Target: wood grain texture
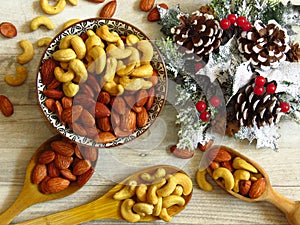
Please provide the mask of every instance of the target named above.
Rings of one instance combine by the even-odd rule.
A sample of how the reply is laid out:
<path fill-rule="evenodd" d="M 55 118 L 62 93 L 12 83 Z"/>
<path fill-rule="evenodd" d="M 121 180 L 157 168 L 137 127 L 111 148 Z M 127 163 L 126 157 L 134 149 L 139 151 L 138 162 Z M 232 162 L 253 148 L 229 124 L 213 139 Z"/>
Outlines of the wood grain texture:
<path fill-rule="evenodd" d="M 83 0 L 79 0 L 79 6 L 72 6 L 68 4 L 62 13 L 50 16 L 55 24 L 55 30 L 49 31 L 44 28 L 31 32 L 29 28 L 30 21 L 36 16 L 45 15 L 39 7 L 39 1 L 21 0 L 19 1 L 2 1 L 0 6 L 1 12 L 1 20 L 14 23 L 18 30 L 18 36 L 12 39 L 7 39 L 0 37 L 1 44 L 0 53 L 0 93 L 9 97 L 15 106 L 15 114 L 11 117 L 7 118 L 0 114 L 0 212 L 4 211 L 14 201 L 21 190 L 27 164 L 33 153 L 38 146 L 50 137 L 56 134 L 55 130 L 50 127 L 38 107 L 35 90 L 35 82 L 38 65 L 44 49 L 36 46 L 36 42 L 39 38 L 48 36 L 53 37 L 61 30 L 64 21 L 75 18 L 84 19 L 97 16 L 102 5 Z M 176 132 L 178 128 L 174 125 L 176 112 L 169 102 L 164 109 L 157 123 L 153 124 L 154 130 L 143 135 L 139 140 L 117 148 L 110 152 L 102 151 L 96 168 L 96 172 L 91 179 L 76 195 L 72 195 L 65 198 L 35 205 L 21 213 L 13 222 L 19 222 L 78 206 L 95 199 L 102 195 L 131 172 L 138 169 L 147 163 L 151 164 L 153 161 L 180 165 L 192 178 L 194 182 L 194 192 L 190 203 L 182 213 L 174 217 L 171 224 L 204 224 L 208 225 L 225 224 L 238 225 L 263 224 L 286 225 L 287 222 L 283 214 L 269 203 L 260 203 L 252 204 L 238 200 L 229 195 L 214 184 L 214 192 L 209 193 L 199 190 L 194 179 L 195 174 L 200 162 L 201 152 L 197 150 L 193 159 L 181 162 L 171 156 L 168 149 L 172 145 L 176 143 Z M 268 173 L 274 189 L 289 198 L 295 200 L 300 200 L 300 176 L 299 125 L 289 121 L 283 121 L 280 126 L 281 138 L 279 142 L 280 149 L 276 152 L 269 149 L 257 150 L 253 145 L 224 137 L 221 144 L 234 148 L 260 164 Z M 142 30 L 153 39 L 160 38 L 160 26 L 156 23 L 147 23 L 147 14 L 138 10 L 139 0 L 129 0 L 123 5 L 121 0 L 115 13 L 115 17 L 131 23 Z M 3 79 L 6 74 L 14 74 L 17 65 L 16 56 L 22 52 L 17 42 L 23 39 L 29 39 L 35 46 L 35 57 L 31 62 L 25 65 L 29 71 L 28 78 L 24 85 L 17 87 L 8 86 Z M 198 8 L 198 1 L 188 0 L 180 4 L 184 11 L 191 11 Z M 128 224 L 124 222 L 111 220 L 86 222 L 87 225 L 105 224 Z M 179 1 L 172 0 L 168 1 L 170 7 L 176 6 Z M 149 143 L 149 137 L 154 137 L 151 141 L 152 145 L 148 145 L 148 150 L 143 147 Z M 114 166 L 116 162 L 119 162 L 119 167 Z M 164 136 L 154 135 L 159 132 Z M 162 224 L 158 222 L 151 224 Z"/>

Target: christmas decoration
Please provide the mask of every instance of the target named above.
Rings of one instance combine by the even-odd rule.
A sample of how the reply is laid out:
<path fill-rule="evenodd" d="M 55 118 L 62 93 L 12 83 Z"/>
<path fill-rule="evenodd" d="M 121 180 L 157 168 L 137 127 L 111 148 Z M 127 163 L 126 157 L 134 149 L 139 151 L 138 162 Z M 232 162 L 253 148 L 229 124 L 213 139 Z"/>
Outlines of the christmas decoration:
<path fill-rule="evenodd" d="M 175 82 L 176 86 L 175 104 L 178 110 L 176 123 L 180 125 L 177 148 L 194 150 L 199 146 L 214 139 L 216 134 L 225 134 L 240 139 L 246 139 L 251 143 L 256 139 L 256 147 L 278 149 L 278 125 L 282 117 L 288 118 L 300 123 L 300 40 L 298 28 L 300 24 L 299 7 L 290 3 L 284 5 L 278 0 L 212 0 L 209 5 L 202 6 L 193 12 L 183 12 L 179 5 L 174 9 L 159 9 L 161 19 L 162 31 L 166 37 L 156 43 L 163 56 L 169 73 L 169 78 Z"/>

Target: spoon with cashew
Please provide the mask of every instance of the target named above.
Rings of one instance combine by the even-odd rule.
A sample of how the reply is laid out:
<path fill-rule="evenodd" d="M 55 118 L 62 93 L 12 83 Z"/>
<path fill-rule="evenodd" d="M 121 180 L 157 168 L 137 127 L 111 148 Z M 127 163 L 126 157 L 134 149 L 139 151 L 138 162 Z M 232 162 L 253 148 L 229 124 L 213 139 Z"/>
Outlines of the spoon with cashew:
<path fill-rule="evenodd" d="M 51 225 L 77 224 L 93 220 L 108 219 L 125 220 L 129 222 L 148 221 L 160 220 L 171 221 L 171 217 L 175 215 L 184 209 L 191 199 L 193 187 L 192 181 L 189 176 L 179 169 L 171 166 L 161 165 L 145 169 L 131 175 L 111 189 L 101 197 L 91 202 L 68 210 L 23 222 L 18 224 L 27 225 L 44 224 Z"/>
<path fill-rule="evenodd" d="M 52 151 L 50 151 L 51 143 L 61 143 L 65 145 L 65 148 L 72 146 L 74 147 L 74 153 L 67 153 L 75 155 L 75 144 L 71 145 L 72 144 L 59 135 L 55 135 L 43 143 L 36 151 L 31 158 L 27 166 L 27 168 L 23 187 L 19 195 L 13 204 L 4 212 L 0 214 L 0 220 L 2 225 L 8 224 L 20 213 L 27 208 L 35 204 L 47 201 L 65 197 L 72 194 L 77 191 L 83 186 L 84 182 L 79 180 L 79 176 L 77 176 L 77 181 L 71 182 L 61 177 L 50 179 L 50 175 L 49 168 L 46 172 L 47 165 L 52 164 L 41 164 L 40 158 L 41 158 L 43 152 L 52 153 L 51 154 L 44 155 L 44 159 L 49 161 L 52 156 L 53 163 L 55 163 L 55 157 L 59 154 Z M 43 181 L 37 185 L 33 180 L 33 175 L 35 168 L 37 164 L 41 165 L 42 170 L 37 177 L 41 177 L 43 173 L 47 173 L 47 177 L 44 178 L 48 180 L 48 184 L 55 182 L 60 182 L 60 186 L 64 185 L 65 190 L 60 190 L 52 186 L 49 190 L 47 194 L 41 190 L 41 186 Z M 91 167 L 87 174 L 85 179 L 88 180 L 92 175 L 94 170 L 91 165 Z M 59 173 L 61 174 L 63 173 L 62 168 Z M 70 148 L 68 152 L 72 151 Z M 72 157 L 65 157 L 65 159 Z M 68 169 L 63 171 L 69 171 Z M 78 155 L 82 153 L 77 153 Z"/>
<path fill-rule="evenodd" d="M 274 190 L 271 184 L 267 173 L 260 165 L 238 152 L 226 146 L 213 146 L 205 152 L 203 160 L 207 167 L 207 172 L 220 187 L 232 195 L 242 200 L 249 202 L 266 201 L 272 204 L 285 214 L 285 215 L 290 225 L 300 225 L 300 201 L 293 201 L 283 196 Z M 196 182 L 208 182 L 203 179 Z M 196 173 L 201 173 L 201 170 Z"/>

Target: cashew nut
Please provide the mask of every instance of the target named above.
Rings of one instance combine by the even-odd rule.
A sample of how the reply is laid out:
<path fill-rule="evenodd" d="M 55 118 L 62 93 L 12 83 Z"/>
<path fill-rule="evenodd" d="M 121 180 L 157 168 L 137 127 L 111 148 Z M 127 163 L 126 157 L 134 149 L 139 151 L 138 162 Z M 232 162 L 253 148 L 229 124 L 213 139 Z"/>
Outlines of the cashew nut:
<path fill-rule="evenodd" d="M 183 194 L 183 190 L 182 186 L 179 185 L 178 184 L 172 194 L 173 195 L 181 196 Z"/>
<path fill-rule="evenodd" d="M 250 178 L 250 172 L 246 170 L 236 170 L 233 175 L 234 179 L 234 186 L 233 191 L 237 193 L 239 192 L 239 182 L 242 180 L 249 180 Z"/>
<path fill-rule="evenodd" d="M 213 189 L 213 185 L 208 182 L 206 178 L 207 171 L 206 169 L 200 170 L 202 169 L 198 169 L 196 173 L 196 181 L 200 189 L 204 190 L 205 191 L 212 191 Z"/>
<path fill-rule="evenodd" d="M 225 183 L 225 186 L 226 190 L 232 190 L 234 186 L 234 178 L 232 173 L 228 169 L 223 167 L 219 167 L 213 171 L 213 179 L 216 180 L 220 178 L 224 178 L 223 179 Z"/>
<path fill-rule="evenodd" d="M 120 80 L 120 84 L 124 87 L 125 90 L 132 91 L 136 91 L 142 89 L 147 89 L 152 87 L 152 82 L 144 80 L 143 78 L 132 78 L 132 79 L 128 76 L 121 76 L 119 82 Z"/>
<path fill-rule="evenodd" d="M 137 36 L 133 34 L 129 34 L 126 38 L 126 44 L 129 46 L 135 45 L 139 40 L 140 42 L 140 40 Z"/>
<path fill-rule="evenodd" d="M 72 47 L 76 54 L 78 59 L 83 59 L 85 57 L 86 53 L 86 47 L 84 42 L 81 37 L 77 36 L 76 36 L 74 37 L 70 40 L 70 42 Z"/>
<path fill-rule="evenodd" d="M 60 40 L 59 47 L 59 49 L 65 49 L 70 48 L 71 44 L 71 39 L 77 35 L 68 35 L 64 37 Z"/>
<path fill-rule="evenodd" d="M 106 82 L 113 82 L 116 72 L 117 68 L 117 60 L 115 58 L 109 57 L 108 59 L 107 57 L 106 64 L 106 68 L 105 73 L 103 77 L 103 81 Z"/>
<path fill-rule="evenodd" d="M 37 46 L 40 47 L 47 46 L 51 43 L 52 39 L 51 37 L 42 37 L 44 38 L 40 38 L 37 42 Z"/>
<path fill-rule="evenodd" d="M 104 83 L 103 88 L 104 90 L 108 92 L 113 96 L 122 95 L 124 92 L 124 87 L 120 84 L 118 84 L 113 81 L 112 82 L 108 82 Z"/>
<path fill-rule="evenodd" d="M 34 55 L 34 48 L 31 42 L 27 40 L 22 40 L 18 42 L 20 46 L 23 50 L 23 53 L 17 57 L 17 62 L 22 65 L 27 63 L 33 59 Z"/>
<path fill-rule="evenodd" d="M 156 205 L 158 202 L 158 197 L 156 193 L 157 189 L 158 189 L 156 185 L 151 185 L 148 190 L 147 193 L 147 201 L 151 204 Z"/>
<path fill-rule="evenodd" d="M 167 180 L 168 181 L 166 185 L 165 185 L 161 188 L 157 190 L 157 195 L 163 197 L 165 197 L 171 195 L 174 191 L 177 185 L 181 185 L 183 188 L 183 194 L 185 195 L 189 195 L 192 191 L 193 188 L 192 181 L 187 175 L 179 172 L 169 177 Z"/>
<path fill-rule="evenodd" d="M 140 178 L 144 180 L 145 181 L 149 182 L 153 182 L 155 180 L 159 178 L 162 178 L 166 176 L 166 172 L 164 168 L 158 168 L 153 175 L 152 175 L 148 173 L 144 173 L 140 175 Z"/>
<path fill-rule="evenodd" d="M 150 63 L 151 59 L 152 60 L 154 53 L 153 47 L 151 43 L 147 40 L 139 40 L 141 41 L 137 42 L 137 47 L 142 53 L 141 59 L 141 63 L 145 64 Z"/>
<path fill-rule="evenodd" d="M 98 28 L 97 27 L 96 33 L 100 38 L 108 42 L 112 43 L 117 42 L 120 38 L 120 36 L 115 33 L 109 31 L 109 27 L 107 25 L 103 25 Z"/>
<path fill-rule="evenodd" d="M 162 207 L 164 208 L 168 208 L 174 205 L 183 206 L 185 203 L 185 199 L 183 197 L 176 195 L 171 195 L 164 197 L 162 203 Z"/>
<path fill-rule="evenodd" d="M 82 20 L 78 19 L 74 18 L 76 19 L 71 19 L 64 23 L 63 25 L 63 29 L 65 29 L 74 24 Z"/>
<path fill-rule="evenodd" d="M 81 60 L 77 59 L 72 59 L 69 64 L 69 69 L 71 69 L 75 74 L 75 78 L 72 80 L 77 83 L 84 82 L 86 81 L 88 77 L 88 73 L 86 68 L 84 64 Z"/>
<path fill-rule="evenodd" d="M 131 50 L 132 53 L 131 54 L 129 58 L 128 59 L 128 63 L 129 65 L 133 64 L 137 67 L 141 66 L 140 65 L 140 54 L 138 50 L 136 48 L 132 47 L 127 47 L 127 49 Z"/>
<path fill-rule="evenodd" d="M 78 5 L 78 0 L 68 0 L 68 1 L 71 5 L 76 6 Z"/>
<path fill-rule="evenodd" d="M 88 50 L 88 56 L 92 58 L 94 61 L 90 63 L 88 67 L 88 71 L 94 73 L 98 74 L 102 73 L 105 68 L 107 59 L 106 58 L 106 54 L 104 49 L 100 46 L 95 46 Z"/>
<path fill-rule="evenodd" d="M 156 205 L 154 205 L 153 214 L 151 215 L 155 216 L 159 216 L 161 212 L 162 208 L 162 197 L 158 197 L 158 201 Z"/>
<path fill-rule="evenodd" d="M 129 181 L 128 185 L 126 185 L 119 191 L 114 194 L 113 197 L 116 200 L 121 200 L 128 199 L 134 196 L 136 192 L 137 182 L 134 180 L 130 180 L 132 181 Z"/>
<path fill-rule="evenodd" d="M 136 191 L 137 199 L 142 202 L 146 202 L 147 200 L 147 188 L 148 188 L 146 184 L 140 184 L 136 189 Z"/>
<path fill-rule="evenodd" d="M 129 222 L 136 222 L 140 220 L 140 215 L 133 212 L 132 209 L 135 204 L 135 201 L 131 199 L 128 199 L 124 200 L 121 206 L 121 214 L 123 218 Z"/>
<path fill-rule="evenodd" d="M 117 75 L 120 76 L 129 76 L 131 74 L 135 67 L 135 64 L 134 63 L 127 65 L 127 66 L 123 64 L 123 62 L 119 60 L 118 62 L 117 69 Z"/>
<path fill-rule="evenodd" d="M 153 212 L 154 206 L 152 204 L 144 203 L 135 203 L 133 207 L 133 211 L 141 216 L 151 215 Z"/>
<path fill-rule="evenodd" d="M 6 74 L 5 79 L 6 83 L 12 86 L 17 86 L 21 85 L 25 82 L 27 78 L 28 72 L 26 68 L 26 67 L 19 65 L 16 68 L 16 72 L 15 76 L 7 75 Z"/>
<path fill-rule="evenodd" d="M 87 33 L 89 37 L 86 39 L 85 44 L 88 52 L 91 49 L 95 46 L 99 46 L 103 48 L 105 47 L 105 46 L 100 37 L 96 35 L 93 31 L 89 30 L 88 29 Z"/>
<path fill-rule="evenodd" d="M 257 173 L 258 172 L 256 168 L 249 163 L 243 159 L 239 157 L 235 157 L 232 164 L 233 168 L 238 169 L 242 169 L 247 170 L 253 173 Z"/>
<path fill-rule="evenodd" d="M 126 49 L 119 48 L 115 45 L 114 44 L 110 44 L 106 47 L 106 51 L 108 55 L 117 59 L 124 59 L 130 56 L 132 52 L 131 51 L 131 50 L 127 48 L 128 49 L 124 48 Z"/>
<path fill-rule="evenodd" d="M 168 213 L 166 208 L 162 208 L 162 209 L 159 216 L 161 219 L 167 222 L 171 222 L 172 218 Z"/>
<path fill-rule="evenodd" d="M 40 0 L 40 5 L 43 11 L 47 14 L 53 15 L 62 12 L 66 5 L 66 0 L 58 0 L 57 4 L 52 6 L 53 5 L 50 5 L 48 1 L 50 0 Z"/>
<path fill-rule="evenodd" d="M 65 82 L 67 83 L 63 83 L 62 86 L 64 94 L 68 97 L 73 97 L 78 93 L 79 89 L 79 85 L 72 82 Z"/>
<path fill-rule="evenodd" d="M 53 57 L 56 61 L 63 62 L 68 62 L 74 59 L 76 59 L 76 54 L 73 49 L 69 48 L 65 48 L 67 49 L 62 49 L 58 50 L 53 53 Z"/>
<path fill-rule="evenodd" d="M 45 16 L 38 16 L 33 19 L 32 20 L 30 24 L 30 29 L 33 31 L 37 30 L 40 26 L 44 25 L 47 29 L 52 30 L 54 29 L 54 24 L 53 22 L 49 17 Z"/>
<path fill-rule="evenodd" d="M 54 70 L 54 74 L 56 79 L 61 82 L 63 83 L 72 81 L 73 80 L 75 76 L 73 71 L 72 70 L 68 70 L 66 73 L 61 67 L 56 67 Z"/>
<path fill-rule="evenodd" d="M 147 78 L 151 77 L 153 74 L 153 67 L 149 64 L 144 64 L 139 67 L 135 68 L 131 74 L 130 75 L 134 77 Z"/>

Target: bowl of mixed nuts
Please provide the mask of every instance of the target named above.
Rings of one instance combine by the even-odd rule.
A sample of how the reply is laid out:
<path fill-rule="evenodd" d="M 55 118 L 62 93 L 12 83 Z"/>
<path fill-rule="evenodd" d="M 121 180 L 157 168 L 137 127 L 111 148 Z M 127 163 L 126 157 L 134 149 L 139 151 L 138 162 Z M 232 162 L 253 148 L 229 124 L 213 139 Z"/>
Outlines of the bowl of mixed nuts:
<path fill-rule="evenodd" d="M 57 129 L 61 134 L 74 141 L 81 144 L 98 147 L 112 147 L 123 144 L 138 137 L 146 131 L 159 115 L 165 103 L 167 90 L 167 74 L 162 57 L 152 41 L 139 29 L 123 21 L 116 19 L 93 18 L 81 21 L 67 28 L 54 37 L 42 56 L 38 70 L 36 85 L 38 100 L 42 111 L 51 125 Z"/>

